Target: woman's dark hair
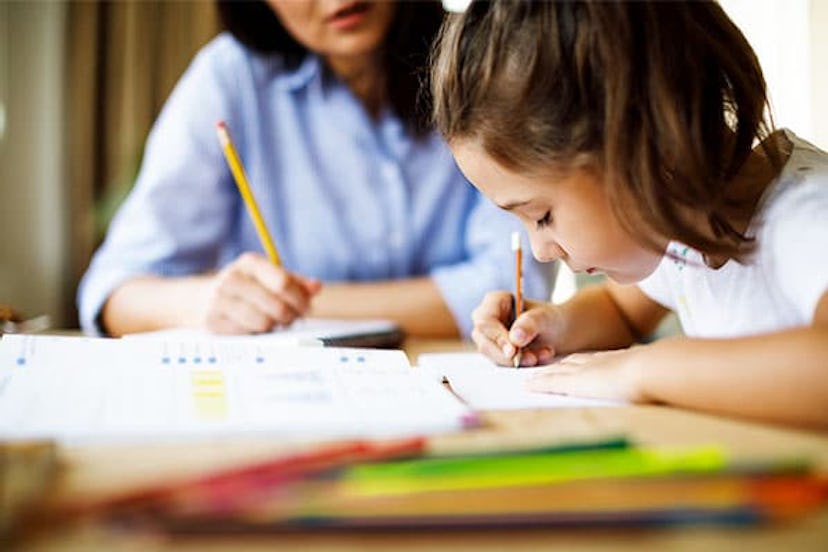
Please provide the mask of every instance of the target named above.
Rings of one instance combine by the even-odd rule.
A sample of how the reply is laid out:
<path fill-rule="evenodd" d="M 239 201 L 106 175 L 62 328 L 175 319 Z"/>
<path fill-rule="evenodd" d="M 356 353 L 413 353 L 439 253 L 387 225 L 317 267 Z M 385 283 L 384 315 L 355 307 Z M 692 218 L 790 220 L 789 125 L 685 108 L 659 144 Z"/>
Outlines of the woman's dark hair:
<path fill-rule="evenodd" d="M 421 84 L 427 91 L 427 66 L 429 51 L 440 27 L 444 13 L 441 3 L 435 1 L 399 2 L 385 42 L 385 65 L 388 100 L 394 112 L 414 135 L 422 136 L 432 128 L 430 117 L 431 107 L 429 94 L 420 94 Z M 226 29 L 245 45 L 261 53 L 278 53 L 284 57 L 289 66 L 298 66 L 307 54 L 307 50 L 289 34 L 271 8 L 262 0 L 217 0 L 219 16 Z"/>
<path fill-rule="evenodd" d="M 708 2 L 538 2 L 507 0 L 473 3 L 465 13 L 447 18 L 433 53 L 431 83 L 436 126 L 449 141 L 475 139 L 494 160 L 512 170 L 588 168 L 600 172 L 609 201 L 621 224 L 643 244 L 658 250 L 654 234 L 678 240 L 706 254 L 740 259 L 753 248 L 752 240 L 736 230 L 730 221 L 749 218 L 762 191 L 745 195 L 731 187 L 734 176 L 742 170 L 756 141 L 761 143 L 774 168 L 778 171 L 780 156 L 771 138 L 772 123 L 764 117 L 767 100 L 764 80 L 757 58 L 744 37 L 716 3 Z M 710 227 L 700 229 L 690 213 L 704 213 Z"/>

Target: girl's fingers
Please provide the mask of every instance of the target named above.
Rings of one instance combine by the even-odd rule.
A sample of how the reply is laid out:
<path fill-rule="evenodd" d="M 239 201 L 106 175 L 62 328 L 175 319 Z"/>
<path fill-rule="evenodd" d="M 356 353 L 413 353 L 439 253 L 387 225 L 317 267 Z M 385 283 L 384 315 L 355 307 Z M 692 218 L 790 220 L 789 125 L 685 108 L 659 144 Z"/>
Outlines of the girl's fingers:
<path fill-rule="evenodd" d="M 474 325 L 485 324 L 496 321 L 503 325 L 507 323 L 511 315 L 512 305 L 511 294 L 504 291 L 488 292 L 484 297 L 481 303 L 472 313 L 471 317 Z"/>
<path fill-rule="evenodd" d="M 505 328 L 502 328 L 499 333 L 492 329 L 488 333 L 483 331 L 480 327 L 476 326 L 472 331 L 471 337 L 477 346 L 478 350 L 494 362 L 501 365 L 507 365 L 511 364 L 512 355 L 504 354 L 504 346 L 500 343 L 508 343 Z"/>
<path fill-rule="evenodd" d="M 515 321 L 508 333 L 508 338 L 514 345 L 522 347 L 528 345 L 540 335 L 541 335 L 544 329 L 549 326 L 549 322 L 550 314 L 549 309 L 543 306 L 539 306 L 530 309 L 522 313 Z M 545 340 L 550 342 L 550 339 Z"/>
<path fill-rule="evenodd" d="M 530 308 L 519 316 L 512 325 L 508 327 L 512 306 L 512 295 L 507 292 L 491 292 L 485 296 L 483 302 L 472 314 L 474 326 L 472 337 L 481 352 L 500 365 L 511 365 L 518 348 L 522 348 L 521 366 L 532 366 L 549 362 L 554 356 L 554 350 L 548 343 L 551 339 L 544 341 L 537 340 L 543 330 L 549 327 L 552 310 L 543 304 L 529 303 Z"/>
<path fill-rule="evenodd" d="M 473 311 L 472 316 L 473 327 L 472 338 L 480 351 L 496 363 L 504 365 L 510 364 L 515 351 L 513 344 L 509 341 L 506 324 L 511 314 L 511 293 L 501 292 L 489 292 L 478 307 Z"/>
<path fill-rule="evenodd" d="M 538 364 L 548 364 L 553 360 L 554 356 L 554 351 L 550 348 L 545 346 L 539 348 L 536 352 L 538 359 Z"/>

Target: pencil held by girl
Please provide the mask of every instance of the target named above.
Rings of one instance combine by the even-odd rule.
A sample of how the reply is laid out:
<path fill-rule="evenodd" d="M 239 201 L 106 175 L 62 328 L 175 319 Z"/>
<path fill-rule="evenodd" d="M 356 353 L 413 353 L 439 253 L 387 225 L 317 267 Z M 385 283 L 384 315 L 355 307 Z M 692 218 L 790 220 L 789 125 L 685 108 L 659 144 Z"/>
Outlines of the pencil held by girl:
<path fill-rule="evenodd" d="M 432 89 L 435 121 L 468 179 L 494 203 L 518 217 L 525 225 L 535 257 L 541 261 L 563 260 L 576 272 L 602 272 L 609 277 L 605 284 L 584 289 L 563 305 L 528 302 L 510 329 L 511 299 L 509 291 L 489 293 L 473 314 L 473 338 L 480 350 L 499 364 L 510 365 L 518 349 L 524 366 L 547 364 L 557 355 L 568 355 L 531 382 L 534 389 L 545 392 L 666 403 L 700 410 L 787 423 L 828 427 L 828 155 L 787 130 L 775 130 L 768 116 L 765 83 L 757 58 L 741 32 L 715 3 L 474 2 L 465 13 L 446 20 L 432 58 Z M 685 336 L 635 346 L 671 310 L 678 314 Z"/>

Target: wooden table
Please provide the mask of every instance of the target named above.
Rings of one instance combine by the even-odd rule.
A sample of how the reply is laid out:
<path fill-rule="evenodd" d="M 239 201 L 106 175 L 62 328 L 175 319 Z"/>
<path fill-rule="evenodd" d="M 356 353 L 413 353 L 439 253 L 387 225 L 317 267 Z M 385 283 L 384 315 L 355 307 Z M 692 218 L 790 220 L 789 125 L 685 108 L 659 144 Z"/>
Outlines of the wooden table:
<path fill-rule="evenodd" d="M 455 552 L 488 550 L 533 551 L 555 547 L 561 550 L 722 550 L 828 550 L 828 508 L 821 513 L 783 525 L 753 527 L 685 527 L 681 528 L 573 530 L 552 529 L 425 532 L 314 533 L 267 536 L 232 536 L 172 539 L 136 534 L 118 535 L 95 525 L 58 528 L 24 543 L 24 550 L 190 550 L 194 551 L 277 550 L 373 551 L 448 550 Z M 828 435 L 801 430 L 757 424 L 659 406 L 631 406 L 622 408 L 533 410 L 483 413 L 484 427 L 467 432 L 433 437 L 432 446 L 437 452 L 487 444 L 505 446 L 622 433 L 638 444 L 685 445 L 717 443 L 726 447 L 735 458 L 777 457 L 780 452 L 810 457 L 828 474 Z M 58 498 L 72 499 L 110 493 L 178 475 L 193 475 L 220 467 L 263 458 L 286 449 L 283 442 L 223 440 L 182 445 L 83 447 L 63 448 L 60 452 L 67 468 L 58 491 Z M 463 350 L 471 346 L 455 341 L 408 341 L 405 348 L 413 363 L 420 352 Z"/>

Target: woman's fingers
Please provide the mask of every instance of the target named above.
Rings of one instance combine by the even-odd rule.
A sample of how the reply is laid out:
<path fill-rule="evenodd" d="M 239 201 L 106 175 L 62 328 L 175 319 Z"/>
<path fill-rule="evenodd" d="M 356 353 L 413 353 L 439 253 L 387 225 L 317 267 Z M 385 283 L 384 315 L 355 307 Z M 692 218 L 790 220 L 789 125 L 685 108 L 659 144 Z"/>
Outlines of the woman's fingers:
<path fill-rule="evenodd" d="M 253 305 L 232 295 L 220 295 L 215 301 L 208 320 L 212 319 L 214 322 L 207 326 L 213 331 L 220 333 L 258 333 L 270 330 L 273 326 L 273 320 Z"/>
<path fill-rule="evenodd" d="M 249 276 L 257 281 L 259 285 L 279 300 L 291 308 L 299 316 L 303 315 L 309 308 L 311 298 L 322 285 L 317 281 L 310 281 L 274 265 L 266 258 L 258 254 L 246 253 L 239 258 L 239 267 Z"/>
<path fill-rule="evenodd" d="M 208 328 L 219 333 L 257 333 L 271 330 L 274 326 L 290 324 L 308 311 L 312 297 L 321 289 L 321 281 L 303 278 L 274 265 L 261 254 L 245 253 L 215 276 L 215 285 L 208 304 L 206 321 Z"/>

